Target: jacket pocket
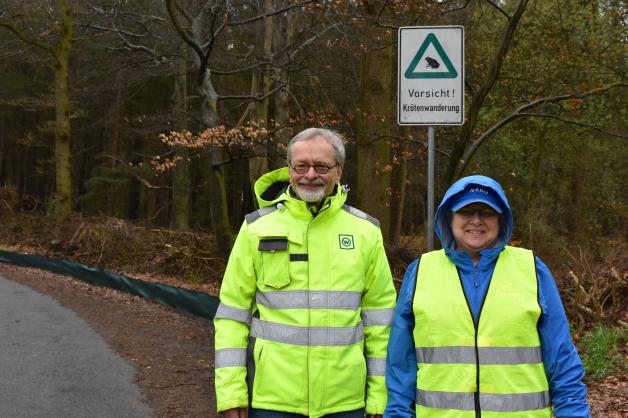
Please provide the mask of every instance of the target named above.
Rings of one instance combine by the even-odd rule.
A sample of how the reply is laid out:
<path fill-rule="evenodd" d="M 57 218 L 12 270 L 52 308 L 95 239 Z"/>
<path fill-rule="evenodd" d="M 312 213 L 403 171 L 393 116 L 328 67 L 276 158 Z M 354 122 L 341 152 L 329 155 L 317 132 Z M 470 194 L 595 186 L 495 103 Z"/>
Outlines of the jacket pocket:
<path fill-rule="evenodd" d="M 261 253 L 262 267 L 262 281 L 264 285 L 277 289 L 283 288 L 290 283 L 289 266 L 290 261 L 289 257 L 288 242 L 288 237 L 276 237 L 269 238 L 261 237 L 259 243 L 258 249 Z"/>

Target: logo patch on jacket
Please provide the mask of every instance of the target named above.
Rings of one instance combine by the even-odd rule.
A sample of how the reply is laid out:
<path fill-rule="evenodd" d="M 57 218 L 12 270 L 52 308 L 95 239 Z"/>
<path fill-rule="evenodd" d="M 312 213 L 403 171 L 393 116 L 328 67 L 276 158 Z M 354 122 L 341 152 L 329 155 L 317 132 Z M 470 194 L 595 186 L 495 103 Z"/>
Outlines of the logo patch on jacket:
<path fill-rule="evenodd" d="M 352 235 L 346 234 L 340 234 L 338 235 L 339 239 L 339 245 L 340 249 L 346 250 L 355 248 L 354 243 L 354 239 Z"/>

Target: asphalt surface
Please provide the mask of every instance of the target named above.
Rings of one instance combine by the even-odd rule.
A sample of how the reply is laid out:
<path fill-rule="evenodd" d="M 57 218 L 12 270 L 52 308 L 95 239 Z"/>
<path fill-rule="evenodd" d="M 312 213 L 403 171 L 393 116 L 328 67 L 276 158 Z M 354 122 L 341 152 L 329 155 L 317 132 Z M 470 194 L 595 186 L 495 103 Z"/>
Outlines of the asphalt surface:
<path fill-rule="evenodd" d="M 116 417 L 143 418 L 152 416 L 151 410 L 142 400 L 138 387 L 132 382 L 134 370 L 125 360 L 107 346 L 106 342 L 79 317 L 49 297 L 36 292 L 26 287 L 0 277 L 0 417 L 15 418 L 56 417 Z"/>

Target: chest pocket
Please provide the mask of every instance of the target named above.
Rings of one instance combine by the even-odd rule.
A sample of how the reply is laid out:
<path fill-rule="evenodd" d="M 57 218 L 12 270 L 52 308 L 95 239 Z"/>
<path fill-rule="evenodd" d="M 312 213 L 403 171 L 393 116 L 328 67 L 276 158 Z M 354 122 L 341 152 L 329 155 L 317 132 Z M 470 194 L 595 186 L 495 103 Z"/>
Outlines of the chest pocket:
<path fill-rule="evenodd" d="M 288 237 L 275 237 L 260 237 L 258 249 L 261 255 L 262 275 L 262 282 L 267 286 L 278 289 L 287 286 L 290 282 L 289 266 L 290 262 L 289 254 Z"/>

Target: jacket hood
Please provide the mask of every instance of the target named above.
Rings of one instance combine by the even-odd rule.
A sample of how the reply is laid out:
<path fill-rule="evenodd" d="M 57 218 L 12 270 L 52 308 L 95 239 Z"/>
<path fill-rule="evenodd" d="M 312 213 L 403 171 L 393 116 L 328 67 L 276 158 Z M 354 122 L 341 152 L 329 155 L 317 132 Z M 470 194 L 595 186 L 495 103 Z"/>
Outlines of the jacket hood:
<path fill-rule="evenodd" d="M 435 232 L 441 242 L 441 246 L 445 249 L 454 249 L 454 238 L 451 226 L 452 213 L 451 210 L 452 204 L 457 200 L 458 194 L 465 190 L 468 185 L 476 185 L 491 189 L 497 196 L 501 202 L 502 210 L 500 217 L 500 231 L 496 242 L 493 248 L 504 247 L 509 241 L 512 234 L 513 219 L 512 212 L 503 189 L 498 182 L 489 177 L 478 175 L 474 175 L 462 178 L 449 187 L 442 200 L 435 214 Z"/>
<path fill-rule="evenodd" d="M 287 198 L 284 193 L 289 184 L 288 168 L 284 167 L 265 174 L 255 182 L 254 189 L 255 194 L 259 207 L 261 208 L 273 205 Z"/>

